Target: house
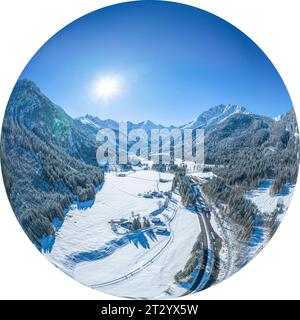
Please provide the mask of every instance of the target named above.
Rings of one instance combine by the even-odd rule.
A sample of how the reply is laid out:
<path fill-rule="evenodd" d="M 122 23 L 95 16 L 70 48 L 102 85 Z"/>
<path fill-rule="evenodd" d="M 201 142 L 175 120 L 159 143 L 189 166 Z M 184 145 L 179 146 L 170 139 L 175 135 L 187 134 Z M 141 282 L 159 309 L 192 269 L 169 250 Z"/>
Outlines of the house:
<path fill-rule="evenodd" d="M 120 225 L 124 227 L 130 227 L 132 225 L 132 221 L 130 221 L 130 220 L 126 218 L 122 218 L 121 220 L 120 218 Z"/>
<path fill-rule="evenodd" d="M 117 176 L 120 177 L 126 177 L 126 174 L 124 173 L 117 173 Z"/>
<path fill-rule="evenodd" d="M 154 197 L 159 198 L 163 198 L 163 196 L 161 192 L 153 191 L 152 191 L 151 195 Z"/>
<path fill-rule="evenodd" d="M 147 193 L 146 193 L 142 196 L 145 198 L 153 198 L 153 196 L 151 194 Z"/>
<path fill-rule="evenodd" d="M 167 227 L 163 226 L 159 226 L 156 228 L 156 232 L 159 233 L 166 233 L 168 231 Z"/>
<path fill-rule="evenodd" d="M 159 217 L 154 217 L 150 220 L 154 223 L 160 223 L 161 221 Z"/>
<path fill-rule="evenodd" d="M 118 230 L 117 226 L 114 224 L 112 224 L 111 229 L 115 232 Z"/>
<path fill-rule="evenodd" d="M 121 224 L 122 223 L 122 219 L 113 219 L 109 221 L 111 222 L 109 223 L 114 224 Z"/>

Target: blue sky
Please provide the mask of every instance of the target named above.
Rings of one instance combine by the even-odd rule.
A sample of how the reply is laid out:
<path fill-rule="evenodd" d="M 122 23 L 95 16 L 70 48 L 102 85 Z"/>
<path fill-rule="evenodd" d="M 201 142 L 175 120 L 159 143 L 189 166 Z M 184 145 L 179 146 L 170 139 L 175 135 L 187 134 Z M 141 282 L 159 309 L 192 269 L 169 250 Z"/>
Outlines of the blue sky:
<path fill-rule="evenodd" d="M 179 125 L 188 122 L 213 105 L 232 103 L 246 107 L 249 111 L 274 117 L 288 111 L 292 105 L 289 95 L 278 73 L 266 56 L 253 42 L 233 26 L 213 15 L 195 8 L 173 3 L 154 1 L 138 1 L 113 6 L 94 12 L 77 20 L 56 34 L 38 51 L 23 71 L 21 77 L 33 80 L 50 99 L 65 109 L 71 116 L 75 117 L 87 114 L 96 115 L 103 119 L 128 120 L 136 122 L 148 119 L 158 123 Z M 102 77 L 117 77 L 121 79 L 120 92 L 105 101 L 95 95 L 95 83 Z"/>

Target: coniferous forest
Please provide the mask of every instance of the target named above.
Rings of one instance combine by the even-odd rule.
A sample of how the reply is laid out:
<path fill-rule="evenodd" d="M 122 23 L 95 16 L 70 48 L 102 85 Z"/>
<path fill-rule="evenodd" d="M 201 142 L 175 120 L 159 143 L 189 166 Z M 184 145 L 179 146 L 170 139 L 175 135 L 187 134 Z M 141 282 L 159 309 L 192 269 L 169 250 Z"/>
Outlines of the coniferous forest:
<path fill-rule="evenodd" d="M 9 199 L 18 220 L 31 240 L 39 247 L 42 236 L 54 235 L 55 231 L 52 221 L 56 219 L 63 220 L 66 209 L 75 201 L 85 201 L 95 199 L 95 190 L 104 180 L 104 175 L 102 170 L 82 159 L 78 151 L 69 152 L 72 148 L 72 142 L 71 119 L 61 110 L 46 98 L 31 81 L 23 81 L 17 83 L 9 102 L 3 123 L 1 145 L 1 166 L 6 189 Z M 52 129 L 58 137 L 54 136 Z"/>

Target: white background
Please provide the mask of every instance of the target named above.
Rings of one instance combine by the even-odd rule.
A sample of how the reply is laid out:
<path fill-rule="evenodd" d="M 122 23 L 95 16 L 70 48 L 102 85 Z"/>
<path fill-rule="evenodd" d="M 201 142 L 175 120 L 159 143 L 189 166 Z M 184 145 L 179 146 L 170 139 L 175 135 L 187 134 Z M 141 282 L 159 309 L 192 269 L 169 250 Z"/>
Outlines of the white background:
<path fill-rule="evenodd" d="M 56 32 L 75 19 L 91 11 L 110 4 L 121 2 L 108 0 L 12 0 L 0 2 L 0 113 L 1 121 L 11 91 L 20 73 L 34 53 Z M 289 90 L 299 119 L 300 111 L 300 87 L 299 83 L 300 67 L 300 49 L 299 40 L 300 20 L 298 15 L 300 7 L 299 0 L 242 0 L 207 0 L 177 1 L 200 7 L 221 17 L 233 24 L 249 36 L 264 50 L 279 71 Z M 40 254 L 31 243 L 19 225 L 8 202 L 2 181 L 0 181 L 0 295 L 0 299 L 111 299 L 112 297 L 95 291 L 76 282 L 57 269 Z M 300 188 L 297 187 L 289 212 L 276 234 L 267 247 L 250 263 L 233 277 L 218 285 L 200 293 L 187 297 L 194 299 L 300 299 L 300 277 L 299 273 L 300 255 L 299 245 L 300 241 L 300 214 L 298 210 L 300 203 Z"/>

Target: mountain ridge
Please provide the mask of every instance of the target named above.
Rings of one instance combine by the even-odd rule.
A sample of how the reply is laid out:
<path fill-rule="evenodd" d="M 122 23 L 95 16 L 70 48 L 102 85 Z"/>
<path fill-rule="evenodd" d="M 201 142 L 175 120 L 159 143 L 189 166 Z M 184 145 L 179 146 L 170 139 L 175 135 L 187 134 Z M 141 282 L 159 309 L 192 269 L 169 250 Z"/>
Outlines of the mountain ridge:
<path fill-rule="evenodd" d="M 195 119 L 185 124 L 177 126 L 173 125 L 165 126 L 161 124 L 157 124 L 149 120 L 139 122 L 123 121 L 117 121 L 109 118 L 104 120 L 100 119 L 98 116 L 94 116 L 89 114 L 76 118 L 78 120 L 87 125 L 91 125 L 98 129 L 105 127 L 109 127 L 113 129 L 117 129 L 118 124 L 122 122 L 127 122 L 129 129 L 137 129 L 141 128 L 146 129 L 146 131 L 153 129 L 174 129 L 178 128 L 182 129 L 186 129 L 207 128 L 217 124 L 225 120 L 232 115 L 240 113 L 247 114 L 252 114 L 245 107 L 241 107 L 237 105 L 231 104 L 220 104 L 200 113 Z"/>
<path fill-rule="evenodd" d="M 91 126 L 95 129 L 106 128 L 110 128 L 116 131 L 120 122 L 127 122 L 129 129 L 138 129 L 142 128 L 148 131 L 152 129 L 164 129 L 162 128 L 173 129 L 177 128 L 184 129 L 207 129 L 224 121 L 229 117 L 235 114 L 241 114 L 256 115 L 249 111 L 244 107 L 234 104 L 220 104 L 209 108 L 201 113 L 190 122 L 177 126 L 173 125 L 165 126 L 161 124 L 157 124 L 148 119 L 140 122 L 124 121 L 117 121 L 109 118 L 107 119 L 102 119 L 98 116 L 87 114 L 83 116 L 73 118 L 65 112 L 62 107 L 52 102 L 49 98 L 45 96 L 37 85 L 33 81 L 25 79 L 17 81 L 14 90 L 14 95 L 11 95 L 11 99 L 20 98 L 19 96 L 15 97 L 17 89 L 26 90 L 27 94 L 31 92 L 32 93 L 38 95 L 40 99 L 45 100 L 40 102 L 40 106 L 34 98 L 33 98 L 35 109 L 31 111 L 26 107 L 23 109 L 6 111 L 6 113 L 15 112 L 15 115 L 22 115 L 27 114 L 29 122 L 27 123 L 28 127 L 34 123 L 30 120 L 34 119 L 35 115 L 39 110 L 37 108 L 47 104 L 51 105 L 51 113 L 61 114 L 63 116 L 66 127 L 71 126 L 74 122 L 78 124 L 78 126 Z M 273 121 L 278 121 L 279 117 L 276 120 L 268 116 L 259 115 L 257 116 L 269 118 Z M 280 119 L 285 116 L 280 114 Z M 23 115 L 22 121 L 26 120 Z M 43 119 L 47 118 L 46 114 Z"/>

